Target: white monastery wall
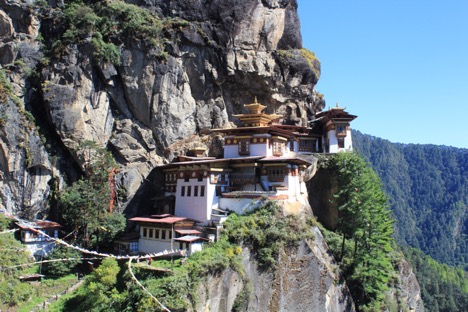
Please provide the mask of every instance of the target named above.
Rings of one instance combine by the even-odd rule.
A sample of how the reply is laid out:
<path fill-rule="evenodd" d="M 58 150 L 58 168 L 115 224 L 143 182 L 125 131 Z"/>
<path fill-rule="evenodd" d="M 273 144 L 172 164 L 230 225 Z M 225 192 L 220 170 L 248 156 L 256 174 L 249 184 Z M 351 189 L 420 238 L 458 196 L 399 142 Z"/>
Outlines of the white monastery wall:
<path fill-rule="evenodd" d="M 353 149 L 352 141 L 352 137 L 351 130 L 347 130 L 347 134 L 345 138 L 345 149 L 348 151 L 352 151 Z"/>
<path fill-rule="evenodd" d="M 251 144 L 250 147 L 250 156 L 272 156 L 272 150 L 269 146 L 268 142 L 266 143 L 261 143 Z"/>
<path fill-rule="evenodd" d="M 171 250 L 171 241 L 169 240 L 164 240 L 151 239 L 140 237 L 139 242 L 139 251 L 143 253 L 154 253 L 161 252 L 165 250 Z M 177 249 L 179 245 L 178 243 L 174 242 L 174 249 Z"/>
<path fill-rule="evenodd" d="M 190 182 L 185 182 L 184 179 L 178 179 L 176 195 L 175 212 L 176 216 L 182 216 L 194 219 L 206 223 L 210 219 L 211 213 L 211 205 L 209 205 L 208 200 L 214 198 L 214 193 L 209 186 L 211 186 L 206 177 L 203 181 L 199 181 L 195 178 L 188 181 Z M 205 192 L 204 196 L 200 196 L 201 186 L 205 186 Z M 195 197 L 195 186 L 198 186 L 198 193 Z M 185 187 L 184 196 L 181 195 L 183 186 Z M 188 192 L 190 186 L 190 197 Z"/>

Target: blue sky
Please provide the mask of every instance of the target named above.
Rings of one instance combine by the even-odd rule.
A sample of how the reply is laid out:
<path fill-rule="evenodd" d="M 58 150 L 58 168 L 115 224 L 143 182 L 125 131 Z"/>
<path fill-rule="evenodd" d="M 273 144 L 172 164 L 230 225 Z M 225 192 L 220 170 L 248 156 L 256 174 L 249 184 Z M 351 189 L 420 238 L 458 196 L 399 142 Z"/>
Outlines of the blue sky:
<path fill-rule="evenodd" d="M 321 62 L 322 74 L 316 89 L 325 95 L 327 106 L 333 106 L 338 102 L 350 112 L 359 116 L 352 124 L 353 129 L 396 142 L 447 145 L 468 148 L 468 1 L 460 0 L 353 0 L 298 0 L 302 34 L 304 47 L 314 52 Z"/>

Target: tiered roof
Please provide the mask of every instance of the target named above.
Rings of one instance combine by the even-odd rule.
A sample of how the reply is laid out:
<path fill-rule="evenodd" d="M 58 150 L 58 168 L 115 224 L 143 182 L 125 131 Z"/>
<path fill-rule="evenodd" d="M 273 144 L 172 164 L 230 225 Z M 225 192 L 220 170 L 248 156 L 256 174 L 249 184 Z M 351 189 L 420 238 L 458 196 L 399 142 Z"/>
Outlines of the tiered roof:
<path fill-rule="evenodd" d="M 337 102 L 337 106 L 332 108 L 329 108 L 329 110 L 322 111 L 316 114 L 316 119 L 314 120 L 321 120 L 321 122 L 325 123 L 329 120 L 338 121 L 349 122 L 353 120 L 358 117 L 356 115 L 352 115 L 345 111 L 346 108 L 342 108 L 338 106 Z"/>
<path fill-rule="evenodd" d="M 238 114 L 233 116 L 239 118 L 242 123 L 243 127 L 261 127 L 268 126 L 272 121 L 281 117 L 280 115 L 274 114 L 267 114 L 262 111 L 268 106 L 258 103 L 256 97 L 254 103 L 249 104 L 245 104 L 244 107 L 250 112 L 246 114 Z"/>

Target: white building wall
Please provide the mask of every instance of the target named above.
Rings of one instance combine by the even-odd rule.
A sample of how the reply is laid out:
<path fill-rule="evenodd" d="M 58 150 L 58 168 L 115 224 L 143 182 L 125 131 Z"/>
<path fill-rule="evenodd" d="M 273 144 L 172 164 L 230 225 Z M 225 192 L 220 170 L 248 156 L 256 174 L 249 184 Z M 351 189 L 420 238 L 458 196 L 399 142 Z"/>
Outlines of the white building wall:
<path fill-rule="evenodd" d="M 216 194 L 216 184 L 212 184 L 208 181 L 207 185 L 206 204 L 206 220 L 202 220 L 206 223 L 211 220 L 212 209 L 215 208 L 215 209 L 219 208 L 219 198 Z"/>
<path fill-rule="evenodd" d="M 239 155 L 238 150 L 238 145 L 225 145 L 224 150 L 224 158 L 235 158 L 253 156 L 271 156 L 273 155 L 272 148 L 270 147 L 268 142 L 264 143 L 251 143 L 250 146 L 250 154 L 248 155 Z"/>
<path fill-rule="evenodd" d="M 267 141 L 266 143 L 260 143 L 250 144 L 250 156 L 272 156 L 272 150 L 269 145 Z"/>
<path fill-rule="evenodd" d="M 351 131 L 347 129 L 347 134 L 345 138 L 344 139 L 344 148 L 338 148 L 338 140 L 336 136 L 336 131 L 332 129 L 328 133 L 329 143 L 330 141 L 329 149 L 329 153 L 336 153 L 344 151 L 352 151 L 353 149 L 352 144 Z"/>
<path fill-rule="evenodd" d="M 189 244 L 189 254 L 187 255 L 190 255 L 196 252 L 202 251 L 203 247 L 203 243 L 201 242 L 194 242 Z"/>
<path fill-rule="evenodd" d="M 328 131 L 329 147 L 329 153 L 336 153 L 339 151 L 338 146 L 338 141 L 336 135 L 336 131 L 332 129 L 333 130 Z"/>
<path fill-rule="evenodd" d="M 161 252 L 165 250 L 171 250 L 171 240 L 162 240 L 152 239 L 140 237 L 139 240 L 139 252 L 146 253 L 154 253 Z M 174 249 L 178 249 L 179 244 L 175 242 L 174 242 L 173 246 Z"/>
<path fill-rule="evenodd" d="M 352 137 L 351 130 L 347 130 L 347 134 L 345 138 L 345 148 L 347 151 L 351 151 L 353 150 Z"/>
<path fill-rule="evenodd" d="M 206 223 L 210 220 L 211 214 L 211 206 L 213 205 L 214 191 L 214 186 L 209 183 L 209 177 L 208 177 L 199 182 L 197 178 L 189 179 L 189 182 L 185 182 L 184 179 L 178 179 L 175 205 L 175 215 L 191 218 Z M 205 186 L 205 196 L 200 196 L 201 186 Z M 195 186 L 198 186 L 198 196 L 194 196 L 194 192 Z M 185 187 L 185 196 L 181 196 L 182 187 Z M 191 186 L 191 193 L 188 197 L 188 187 Z"/>
<path fill-rule="evenodd" d="M 225 145 L 224 148 L 224 158 L 237 158 L 239 157 L 238 150 L 238 146 L 236 145 Z"/>
<path fill-rule="evenodd" d="M 238 144 L 225 144 L 224 149 L 224 158 L 236 158 L 250 156 L 273 156 L 273 150 L 271 144 L 270 146 L 271 138 L 271 134 L 254 134 L 251 141 L 249 146 L 250 150 L 250 155 L 239 155 L 238 150 Z M 226 136 L 224 140 L 232 140 L 237 139 L 233 136 Z M 264 142 L 260 143 L 259 140 L 264 139 Z M 252 142 L 257 139 L 257 142 Z"/>

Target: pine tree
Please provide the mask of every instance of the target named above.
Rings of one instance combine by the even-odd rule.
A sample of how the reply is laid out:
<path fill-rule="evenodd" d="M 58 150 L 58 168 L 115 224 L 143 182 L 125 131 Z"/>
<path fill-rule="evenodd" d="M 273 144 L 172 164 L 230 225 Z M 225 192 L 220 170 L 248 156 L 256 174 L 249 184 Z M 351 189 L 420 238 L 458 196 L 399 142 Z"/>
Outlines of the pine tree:
<path fill-rule="evenodd" d="M 335 195 L 335 202 L 338 206 L 339 216 L 337 232 L 342 235 L 342 242 L 340 258 L 346 276 L 358 305 L 362 310 L 369 309 L 378 309 L 383 303 L 389 281 L 393 275 L 393 267 L 390 256 L 394 246 L 393 231 L 393 222 L 388 207 L 386 195 L 383 193 L 381 184 L 377 175 L 359 155 L 354 153 L 340 153 L 333 156 L 332 163 L 338 173 L 338 191 Z"/>

